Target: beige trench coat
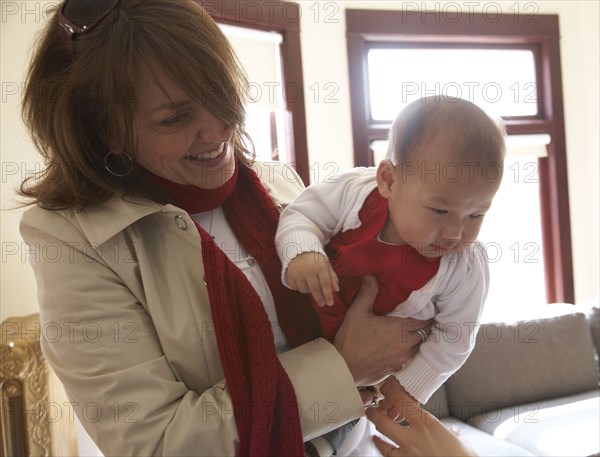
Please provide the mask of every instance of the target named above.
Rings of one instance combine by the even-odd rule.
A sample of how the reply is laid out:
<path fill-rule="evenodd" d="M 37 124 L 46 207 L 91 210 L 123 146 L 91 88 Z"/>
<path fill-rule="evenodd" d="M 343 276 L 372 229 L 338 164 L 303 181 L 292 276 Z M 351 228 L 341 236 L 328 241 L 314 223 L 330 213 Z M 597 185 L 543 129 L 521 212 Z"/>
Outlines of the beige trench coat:
<path fill-rule="evenodd" d="M 238 438 L 230 399 L 225 386 L 203 274 L 199 235 L 188 213 L 174 206 L 145 201 L 127 201 L 116 198 L 79 212 L 72 210 L 49 211 L 33 207 L 24 213 L 20 232 L 32 251 L 30 257 L 37 281 L 42 329 L 42 347 L 46 358 L 66 387 L 71 403 L 59 406 L 61 414 L 71 414 L 74 409 L 83 425 L 105 455 L 211 455 L 235 455 Z M 334 347 L 322 338 L 280 355 L 280 359 L 295 387 L 305 440 L 309 440 L 364 414 L 364 409 L 347 366 Z M 302 189 L 302 183 L 292 169 L 279 162 L 254 165 L 266 188 L 277 204 L 288 205 Z"/>

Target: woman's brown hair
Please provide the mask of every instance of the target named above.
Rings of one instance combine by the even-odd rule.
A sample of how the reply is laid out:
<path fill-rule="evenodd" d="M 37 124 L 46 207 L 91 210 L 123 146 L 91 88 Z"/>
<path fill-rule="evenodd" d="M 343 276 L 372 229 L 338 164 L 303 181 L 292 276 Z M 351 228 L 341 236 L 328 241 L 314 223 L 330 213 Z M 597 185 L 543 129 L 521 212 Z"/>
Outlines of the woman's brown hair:
<path fill-rule="evenodd" d="M 31 133 L 34 143 L 45 159 L 45 169 L 33 179 L 26 179 L 21 185 L 20 194 L 49 209 L 78 208 L 104 201 L 120 193 L 126 196 L 148 198 L 161 201 L 164 195 L 144 179 L 138 167 L 125 177 L 114 176 L 105 169 L 105 158 L 109 150 L 108 139 L 113 138 L 124 147 L 124 151 L 135 160 L 137 154 L 135 120 L 137 104 L 137 82 L 148 73 L 156 78 L 153 71 L 160 70 L 211 113 L 235 130 L 233 139 L 236 155 L 246 163 L 253 157 L 246 145 L 244 98 L 247 82 L 227 39 L 209 15 L 194 0 L 121 0 L 113 10 L 91 31 L 70 42 L 60 33 L 58 25 L 58 7 L 44 31 L 28 72 L 22 111 L 23 119 Z"/>

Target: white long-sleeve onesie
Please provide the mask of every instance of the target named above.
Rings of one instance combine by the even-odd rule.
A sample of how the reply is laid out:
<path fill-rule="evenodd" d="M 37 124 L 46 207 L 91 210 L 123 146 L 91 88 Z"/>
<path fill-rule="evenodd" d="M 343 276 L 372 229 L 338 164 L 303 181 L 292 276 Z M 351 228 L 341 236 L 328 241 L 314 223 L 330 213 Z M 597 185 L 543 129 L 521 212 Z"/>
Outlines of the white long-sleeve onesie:
<path fill-rule="evenodd" d="M 484 247 L 478 241 L 462 252 L 443 256 L 436 274 L 421 289 L 413 291 L 405 302 L 399 304 L 388 316 L 422 319 L 436 318 L 429 339 L 421 345 L 418 353 L 409 365 L 395 375 L 398 381 L 414 398 L 423 403 L 464 363 L 474 346 L 482 308 L 488 291 L 489 273 Z M 301 252 L 319 252 L 325 256 L 324 247 L 336 233 L 360 227 L 359 213 L 367 197 L 376 187 L 375 168 L 355 168 L 328 181 L 311 185 L 290 205 L 282 213 L 276 237 L 276 246 L 283 265 L 283 279 L 286 286 L 285 275 L 290 261 Z"/>

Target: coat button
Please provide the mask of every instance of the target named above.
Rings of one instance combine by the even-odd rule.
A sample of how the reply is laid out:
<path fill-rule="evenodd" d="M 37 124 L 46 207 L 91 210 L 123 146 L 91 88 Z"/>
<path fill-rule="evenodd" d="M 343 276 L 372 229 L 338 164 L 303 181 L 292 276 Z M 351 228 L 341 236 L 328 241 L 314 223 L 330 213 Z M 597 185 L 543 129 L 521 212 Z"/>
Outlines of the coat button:
<path fill-rule="evenodd" d="M 187 223 L 180 215 L 176 215 L 178 216 L 175 216 L 175 221 L 178 227 L 183 230 L 187 230 Z"/>
<path fill-rule="evenodd" d="M 256 262 L 257 261 L 253 258 L 251 257 L 247 259 L 247 264 L 250 266 L 254 266 Z"/>

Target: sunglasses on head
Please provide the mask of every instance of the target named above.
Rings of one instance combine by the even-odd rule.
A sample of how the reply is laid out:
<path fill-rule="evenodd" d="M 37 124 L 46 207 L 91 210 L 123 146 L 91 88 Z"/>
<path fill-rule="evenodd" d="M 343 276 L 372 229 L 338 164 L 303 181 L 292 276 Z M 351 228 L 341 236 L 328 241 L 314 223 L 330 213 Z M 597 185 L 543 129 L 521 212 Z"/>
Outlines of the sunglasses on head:
<path fill-rule="evenodd" d="M 72 42 L 80 35 L 88 33 L 101 23 L 118 4 L 120 0 L 65 0 L 60 8 L 58 16 L 58 23 L 59 29 L 66 40 Z M 72 57 L 74 57 L 74 48 L 71 44 Z"/>

